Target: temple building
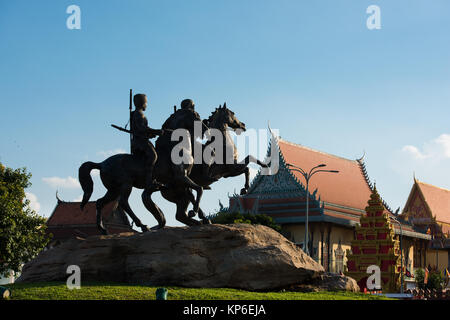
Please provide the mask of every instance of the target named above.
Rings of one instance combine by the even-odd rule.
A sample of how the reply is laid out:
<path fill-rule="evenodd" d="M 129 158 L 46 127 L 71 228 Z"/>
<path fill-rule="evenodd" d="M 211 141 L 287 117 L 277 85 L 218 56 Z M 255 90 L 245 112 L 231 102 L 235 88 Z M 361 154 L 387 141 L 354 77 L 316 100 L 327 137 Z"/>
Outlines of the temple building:
<path fill-rule="evenodd" d="M 80 208 L 80 202 L 69 202 L 63 201 L 57 198 L 57 204 L 51 215 L 47 221 L 47 228 L 46 232 L 52 234 L 52 238 L 48 247 L 54 246 L 66 240 L 76 237 L 80 237 L 85 238 L 89 236 L 101 234 L 96 225 L 96 208 L 95 201 L 91 201 L 87 203 L 83 211 Z M 119 206 L 117 202 L 111 202 L 104 207 L 102 211 L 103 221 L 109 233 L 113 234 L 115 233 L 134 232 L 126 215 Z"/>
<path fill-rule="evenodd" d="M 414 178 L 414 182 L 400 218 L 412 225 L 416 229 L 431 236 L 431 241 L 421 241 L 416 239 L 410 244 L 411 248 L 408 252 L 413 256 L 413 265 L 415 268 L 420 267 L 430 267 L 441 271 L 450 267 L 450 190 L 434 186 L 420 181 Z"/>
<path fill-rule="evenodd" d="M 363 158 L 352 160 L 340 157 L 286 141 L 278 137 L 272 136 L 269 146 L 268 154 L 275 148 L 279 158 L 279 169 L 277 173 L 272 175 L 264 175 L 259 172 L 253 180 L 246 195 L 231 195 L 228 211 L 250 212 L 269 215 L 280 225 L 285 236 L 301 247 L 304 247 L 306 213 L 306 197 L 309 197 L 308 224 L 309 237 L 308 248 L 311 256 L 329 272 L 346 272 L 348 256 L 351 251 L 351 244 L 355 238 L 355 227 L 360 225 L 360 217 L 366 214 L 365 209 L 373 191 L 374 187 L 368 176 Z M 401 225 L 402 240 L 406 243 L 428 243 L 432 236 L 423 232 L 407 221 L 403 221 Z M 306 182 L 302 174 L 294 170 L 290 164 L 301 168 L 306 172 L 320 164 L 325 164 L 324 169 L 338 170 L 338 173 L 319 172 L 309 182 L 308 194 L 306 190 Z M 399 222 L 393 222 L 399 216 L 381 199 L 384 208 L 384 212 L 392 222 L 395 238 L 399 240 L 400 228 Z"/>

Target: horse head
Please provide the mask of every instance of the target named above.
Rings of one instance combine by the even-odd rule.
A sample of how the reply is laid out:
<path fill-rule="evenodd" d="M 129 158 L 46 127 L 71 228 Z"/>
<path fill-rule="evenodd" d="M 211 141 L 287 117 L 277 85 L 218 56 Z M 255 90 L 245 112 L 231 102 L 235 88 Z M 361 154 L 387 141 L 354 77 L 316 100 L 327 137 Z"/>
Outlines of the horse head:
<path fill-rule="evenodd" d="M 227 108 L 226 104 L 225 102 L 223 106 L 220 106 L 213 111 L 211 115 L 208 119 L 207 122 L 210 128 L 215 128 L 224 131 L 228 128 L 232 129 L 232 130 L 238 134 L 246 130 L 245 123 L 242 122 L 236 117 L 234 112 Z"/>

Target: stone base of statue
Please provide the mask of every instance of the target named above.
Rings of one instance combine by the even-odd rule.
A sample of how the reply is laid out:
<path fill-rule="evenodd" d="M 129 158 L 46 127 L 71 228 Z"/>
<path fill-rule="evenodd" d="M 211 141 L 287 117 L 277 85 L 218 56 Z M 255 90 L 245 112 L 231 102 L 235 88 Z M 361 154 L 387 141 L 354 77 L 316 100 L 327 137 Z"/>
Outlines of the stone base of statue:
<path fill-rule="evenodd" d="M 226 287 L 250 290 L 270 290 L 308 283 L 314 283 L 323 278 L 324 272 L 323 268 L 294 244 L 272 229 L 261 225 L 234 224 L 232 225 L 205 225 L 190 227 L 175 227 L 138 234 L 129 233 L 105 236 L 95 236 L 84 239 L 79 238 L 67 241 L 59 246 L 42 252 L 38 257 L 24 266 L 19 282 L 32 282 L 65 281 L 70 276 L 67 272 L 68 265 L 79 265 L 81 272 L 81 283 L 92 281 L 141 284 L 156 286 L 212 287 Z"/>

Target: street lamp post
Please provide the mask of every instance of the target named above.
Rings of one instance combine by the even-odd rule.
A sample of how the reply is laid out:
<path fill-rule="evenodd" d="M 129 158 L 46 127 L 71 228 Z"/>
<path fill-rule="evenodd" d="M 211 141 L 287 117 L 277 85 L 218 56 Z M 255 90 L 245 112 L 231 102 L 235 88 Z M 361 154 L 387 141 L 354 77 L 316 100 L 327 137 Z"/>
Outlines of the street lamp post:
<path fill-rule="evenodd" d="M 305 178 L 306 184 L 306 212 L 305 231 L 304 248 L 305 253 L 309 256 L 310 255 L 308 246 L 309 238 L 308 230 L 309 210 L 309 181 L 312 176 L 316 173 L 321 172 L 337 173 L 340 171 L 334 170 L 316 170 L 314 169 L 322 168 L 326 166 L 325 164 L 320 164 L 314 167 L 307 173 L 301 168 L 291 164 L 285 164 L 292 170 L 300 173 Z"/>
<path fill-rule="evenodd" d="M 400 228 L 400 242 L 401 260 L 401 285 L 400 292 L 402 295 L 404 291 L 403 268 L 403 258 L 402 241 L 402 226 L 400 222 L 395 218 L 392 219 L 396 222 L 397 222 Z"/>

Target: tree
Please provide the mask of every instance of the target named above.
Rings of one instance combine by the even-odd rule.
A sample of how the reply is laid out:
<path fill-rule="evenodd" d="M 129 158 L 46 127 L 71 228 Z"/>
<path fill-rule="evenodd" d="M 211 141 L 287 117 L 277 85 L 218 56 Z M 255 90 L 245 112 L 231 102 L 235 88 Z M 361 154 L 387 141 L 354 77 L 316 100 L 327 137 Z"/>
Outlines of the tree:
<path fill-rule="evenodd" d="M 254 224 L 258 224 L 267 226 L 273 229 L 278 232 L 281 232 L 281 227 L 277 224 L 274 221 L 271 217 L 264 214 L 255 214 L 235 212 L 220 211 L 215 214 L 208 217 L 212 223 L 221 224 L 243 223 Z"/>
<path fill-rule="evenodd" d="M 15 169 L 7 168 L 0 163 L 0 275 L 6 276 L 10 271 L 20 272 L 22 264 L 26 263 L 36 256 L 47 244 L 49 240 L 49 236 L 45 232 L 46 227 L 44 218 L 40 216 L 29 207 L 29 201 L 25 197 L 25 189 L 31 185 L 30 180 L 31 174 L 27 173 L 25 168 Z"/>

